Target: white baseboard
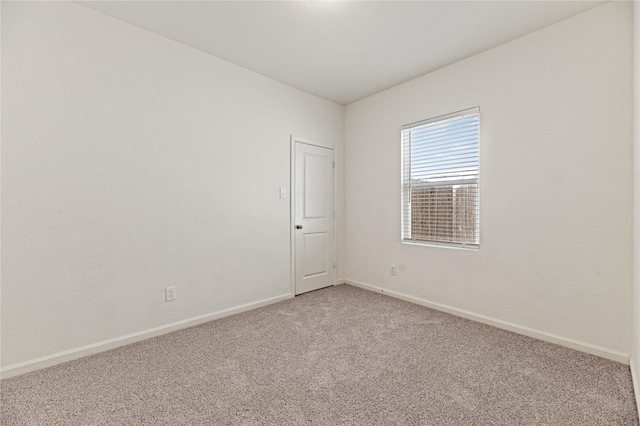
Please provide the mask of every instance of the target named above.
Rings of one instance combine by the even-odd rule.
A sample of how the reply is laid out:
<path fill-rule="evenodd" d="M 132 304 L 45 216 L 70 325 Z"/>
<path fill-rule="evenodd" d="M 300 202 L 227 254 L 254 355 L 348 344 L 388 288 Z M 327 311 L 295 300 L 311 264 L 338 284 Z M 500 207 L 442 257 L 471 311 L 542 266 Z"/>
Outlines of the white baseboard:
<path fill-rule="evenodd" d="M 602 347 L 541 331 L 528 327 L 500 320 L 442 304 L 371 285 L 349 279 L 345 279 L 345 283 L 368 290 L 385 294 L 400 299 L 471 320 L 545 341 L 615 361 L 625 364 L 629 364 L 629 354 Z"/>
<path fill-rule="evenodd" d="M 291 293 L 274 297 L 199 316 L 111 339 L 80 347 L 35 359 L 11 365 L 0 369 L 0 378 L 4 379 L 55 365 L 97 353 L 144 340 L 153 337 L 190 327 L 217 319 L 240 313 L 289 299 L 295 297 Z"/>
<path fill-rule="evenodd" d="M 631 373 L 637 409 L 640 410 L 640 384 L 638 381 L 639 378 L 634 359 L 633 354 L 629 359 Z"/>

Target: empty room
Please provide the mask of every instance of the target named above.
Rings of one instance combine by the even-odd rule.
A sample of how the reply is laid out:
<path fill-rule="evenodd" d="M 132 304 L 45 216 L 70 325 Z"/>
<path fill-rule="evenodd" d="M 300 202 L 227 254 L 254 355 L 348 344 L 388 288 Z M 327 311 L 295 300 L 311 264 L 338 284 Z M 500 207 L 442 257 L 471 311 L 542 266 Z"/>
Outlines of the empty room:
<path fill-rule="evenodd" d="M 626 1 L 1 1 L 0 75 L 0 425 L 639 425 L 640 386 L 640 2 Z"/>

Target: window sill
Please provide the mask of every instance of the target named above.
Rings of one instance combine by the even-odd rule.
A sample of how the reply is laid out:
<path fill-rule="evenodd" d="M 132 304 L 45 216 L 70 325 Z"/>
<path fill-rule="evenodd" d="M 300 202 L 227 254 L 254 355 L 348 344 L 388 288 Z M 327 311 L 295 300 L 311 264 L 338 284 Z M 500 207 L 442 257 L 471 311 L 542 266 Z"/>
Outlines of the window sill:
<path fill-rule="evenodd" d="M 456 244 L 452 244 L 432 242 L 421 241 L 407 240 L 402 240 L 402 244 L 410 245 L 415 246 L 423 246 L 450 249 L 468 251 L 479 252 L 479 245 L 470 245 L 464 246 Z"/>

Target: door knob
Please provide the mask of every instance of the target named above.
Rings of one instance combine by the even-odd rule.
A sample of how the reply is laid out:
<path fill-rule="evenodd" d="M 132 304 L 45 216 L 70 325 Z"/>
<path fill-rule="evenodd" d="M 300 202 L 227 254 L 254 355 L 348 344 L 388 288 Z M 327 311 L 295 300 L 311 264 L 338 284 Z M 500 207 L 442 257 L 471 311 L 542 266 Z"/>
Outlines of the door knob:
<path fill-rule="evenodd" d="M 301 229 L 304 227 L 301 225 L 296 225 L 296 229 Z"/>

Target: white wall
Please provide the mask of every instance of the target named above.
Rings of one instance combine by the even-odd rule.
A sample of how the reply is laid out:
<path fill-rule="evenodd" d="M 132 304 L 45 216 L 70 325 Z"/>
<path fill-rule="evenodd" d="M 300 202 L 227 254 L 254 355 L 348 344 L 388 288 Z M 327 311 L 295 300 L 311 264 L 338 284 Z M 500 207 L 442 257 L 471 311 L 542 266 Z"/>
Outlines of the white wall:
<path fill-rule="evenodd" d="M 633 50 L 634 106 L 633 110 L 634 124 L 634 147 L 633 199 L 634 203 L 633 216 L 634 235 L 633 240 L 633 312 L 632 335 L 632 370 L 635 374 L 634 384 L 638 385 L 638 376 L 640 365 L 640 1 L 636 0 L 633 4 Z M 640 399 L 639 388 L 636 388 L 636 397 L 640 405 Z"/>
<path fill-rule="evenodd" d="M 630 3 L 615 1 L 350 105 L 346 109 L 346 249 L 346 279 L 506 322 L 527 330 L 583 343 L 598 352 L 623 361 L 631 348 L 632 237 L 632 133 L 631 58 L 632 24 Z M 400 133 L 401 125 L 475 106 L 481 107 L 481 248 L 472 251 L 400 244 Z M 398 264 L 398 276 L 389 276 L 389 265 Z"/>
<path fill-rule="evenodd" d="M 248 303 L 290 293 L 289 199 L 279 200 L 279 187 L 290 187 L 290 134 L 335 145 L 342 155 L 345 108 L 72 3 L 43 3 L 4 3 L 2 7 L 2 361 L 3 367 Z M 164 287 L 177 285 L 178 301 L 164 302 Z"/>

